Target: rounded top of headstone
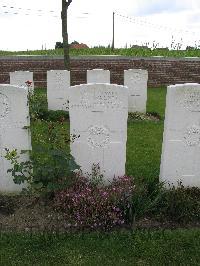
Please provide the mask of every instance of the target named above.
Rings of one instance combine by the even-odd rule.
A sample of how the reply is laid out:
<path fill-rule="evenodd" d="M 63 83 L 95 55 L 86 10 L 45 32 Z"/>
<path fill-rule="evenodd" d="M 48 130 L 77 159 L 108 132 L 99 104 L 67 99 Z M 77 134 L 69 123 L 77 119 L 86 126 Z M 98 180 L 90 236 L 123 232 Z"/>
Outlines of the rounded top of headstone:
<path fill-rule="evenodd" d="M 174 88 L 189 87 L 196 87 L 200 86 L 200 84 L 198 83 L 185 83 L 181 84 L 175 84 L 167 86 L 167 88 Z"/>
<path fill-rule="evenodd" d="M 94 69 L 90 69 L 86 71 L 106 71 L 106 70 L 98 68 Z"/>
<path fill-rule="evenodd" d="M 126 69 L 128 70 L 124 70 L 124 72 L 130 72 L 128 71 L 133 72 L 137 72 L 135 73 L 140 72 L 149 72 L 145 69 Z"/>

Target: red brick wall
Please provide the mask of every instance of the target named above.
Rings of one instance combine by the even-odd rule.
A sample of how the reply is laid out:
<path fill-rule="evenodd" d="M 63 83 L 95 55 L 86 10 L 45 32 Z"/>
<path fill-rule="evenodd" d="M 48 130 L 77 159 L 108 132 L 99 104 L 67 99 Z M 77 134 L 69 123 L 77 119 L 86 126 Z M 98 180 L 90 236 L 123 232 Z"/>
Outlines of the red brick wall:
<path fill-rule="evenodd" d="M 179 59 L 173 58 L 153 57 L 149 58 L 126 57 L 120 56 L 80 56 L 80 57 L 71 57 L 71 85 L 86 83 L 86 73 L 87 69 L 99 68 L 111 70 L 111 83 L 123 84 L 123 73 L 125 69 L 140 68 L 148 70 L 149 75 L 148 86 L 151 87 L 157 87 L 180 83 L 200 83 L 200 58 L 183 58 Z M 32 71 L 34 74 L 35 87 L 46 87 L 46 74 L 47 70 L 60 69 L 64 69 L 63 61 L 63 57 L 43 56 L 23 56 L 3 57 L 0 57 L 0 83 L 9 83 L 9 73 L 18 70 L 24 70 Z"/>

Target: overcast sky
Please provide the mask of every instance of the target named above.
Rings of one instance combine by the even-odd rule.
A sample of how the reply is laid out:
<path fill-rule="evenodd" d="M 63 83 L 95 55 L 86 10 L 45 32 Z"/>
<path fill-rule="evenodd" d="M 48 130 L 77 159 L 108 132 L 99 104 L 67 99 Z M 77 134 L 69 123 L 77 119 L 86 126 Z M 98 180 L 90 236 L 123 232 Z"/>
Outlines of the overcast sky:
<path fill-rule="evenodd" d="M 169 46 L 173 43 L 174 46 L 178 43 L 185 45 L 200 45 L 200 0 L 100 0 L 73 0 L 68 11 L 68 25 L 69 41 L 71 42 L 75 40 L 81 43 L 85 43 L 89 46 L 109 45 L 112 41 L 112 12 L 115 12 L 115 47 L 122 47 L 129 46 L 134 44 L 143 45 L 147 43 L 151 46 L 159 43 L 162 46 Z M 60 12 L 61 10 L 61 0 L 0 0 L 0 50 L 26 50 L 48 48 L 46 49 L 54 48 L 56 41 L 62 41 Z"/>

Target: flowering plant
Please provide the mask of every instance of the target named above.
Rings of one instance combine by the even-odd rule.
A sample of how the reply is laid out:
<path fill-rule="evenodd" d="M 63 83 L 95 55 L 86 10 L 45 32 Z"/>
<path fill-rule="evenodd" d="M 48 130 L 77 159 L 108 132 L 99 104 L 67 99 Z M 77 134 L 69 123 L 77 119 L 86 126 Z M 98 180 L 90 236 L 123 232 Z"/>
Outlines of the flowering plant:
<path fill-rule="evenodd" d="M 32 81 L 28 80 L 24 83 L 29 87 L 32 85 Z"/>
<path fill-rule="evenodd" d="M 124 224 L 126 221 L 127 210 L 129 209 L 131 196 L 134 190 L 133 183 L 131 177 L 125 176 L 113 179 L 115 180 L 107 186 L 97 184 L 86 178 L 79 175 L 76 180 L 72 186 L 60 191 L 55 194 L 55 203 L 56 209 L 63 211 L 69 226 L 76 227 L 87 227 L 93 229 L 100 228 L 105 229 L 109 229 L 115 226 Z"/>

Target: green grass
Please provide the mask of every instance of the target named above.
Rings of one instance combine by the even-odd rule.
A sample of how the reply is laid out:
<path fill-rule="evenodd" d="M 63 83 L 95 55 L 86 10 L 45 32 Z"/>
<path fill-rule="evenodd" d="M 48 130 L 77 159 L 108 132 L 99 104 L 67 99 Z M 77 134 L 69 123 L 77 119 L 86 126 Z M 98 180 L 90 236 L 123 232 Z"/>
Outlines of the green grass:
<path fill-rule="evenodd" d="M 85 265 L 150 265 L 154 266 L 159 265 L 190 265 L 195 266 L 200 265 L 200 229 L 152 230 L 150 230 L 139 230 L 131 231 L 121 230 L 109 233 L 97 232 L 68 233 L 58 236 L 56 234 L 4 233 L 0 233 L 0 266 L 13 265 Z M 132 175 L 136 178 L 158 178 L 161 152 L 166 89 L 165 88 L 153 89 L 148 89 L 148 96 L 147 111 L 158 112 L 162 117 L 161 121 L 137 121 L 128 123 L 127 163 L 126 168 L 127 174 Z M 36 135 L 40 134 L 40 141 L 44 141 L 47 124 L 46 122 L 37 120 L 31 125 L 33 144 L 34 149 Z M 45 95 L 45 90 L 37 90 L 36 94 Z M 69 131 L 69 122 L 65 125 L 67 133 Z"/>
<path fill-rule="evenodd" d="M 175 57 L 199 57 L 200 55 L 200 49 L 194 48 L 195 49 L 185 50 L 173 50 L 154 48 L 156 49 L 144 48 L 117 48 L 113 50 L 109 48 L 99 47 L 93 47 L 95 48 L 79 49 L 70 49 L 70 54 L 71 56 L 92 55 L 115 55 L 130 56 L 147 57 L 154 56 Z M 30 51 L 13 51 L 15 52 L 7 51 L 0 51 L 0 56 L 3 55 L 3 56 L 10 55 L 51 55 L 49 56 L 56 55 L 63 55 L 63 49 L 53 49 L 49 50 L 36 50 Z"/>
<path fill-rule="evenodd" d="M 153 265 L 190 265 L 195 266 L 199 265 L 200 257 L 200 230 L 196 229 L 186 230 L 159 230 L 155 231 L 139 230 L 132 232 L 121 231 L 110 233 L 82 233 L 66 234 L 62 236 L 45 235 L 15 234 L 3 234 L 0 239 L 1 248 L 0 251 L 0 265 L 77 265 Z"/>
<path fill-rule="evenodd" d="M 128 130 L 127 151 L 126 170 L 126 174 L 133 176 L 137 179 L 143 178 L 158 178 L 160 169 L 160 161 L 162 144 L 164 117 L 165 104 L 166 88 L 149 88 L 148 93 L 147 112 L 155 112 L 159 113 L 162 118 L 161 121 L 133 121 L 128 123 Z M 48 123 L 40 121 L 37 121 L 32 124 L 32 144 L 34 150 L 35 140 L 37 138 L 42 142 L 44 141 L 46 132 L 48 127 Z M 39 90 L 36 90 L 37 93 L 46 97 L 46 92 L 43 88 Z M 66 131 L 69 136 L 69 123 L 65 123 Z M 59 121 L 57 125 L 59 128 Z M 39 135 L 39 138 L 35 137 Z"/>
<path fill-rule="evenodd" d="M 157 178 L 159 175 L 160 161 L 162 140 L 163 122 L 145 122 L 141 122 L 129 123 L 128 128 L 127 154 L 126 173 L 137 178 L 142 178 L 140 177 L 149 178 Z"/>
<path fill-rule="evenodd" d="M 158 113 L 161 117 L 161 121 L 156 122 L 152 121 L 137 121 L 128 123 L 128 131 L 127 150 L 127 154 L 126 173 L 135 177 L 136 178 L 158 178 L 160 169 L 160 161 L 162 144 L 164 121 L 165 104 L 166 92 L 166 88 L 152 88 L 148 89 L 148 93 L 147 112 L 154 112 Z"/>

